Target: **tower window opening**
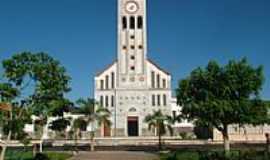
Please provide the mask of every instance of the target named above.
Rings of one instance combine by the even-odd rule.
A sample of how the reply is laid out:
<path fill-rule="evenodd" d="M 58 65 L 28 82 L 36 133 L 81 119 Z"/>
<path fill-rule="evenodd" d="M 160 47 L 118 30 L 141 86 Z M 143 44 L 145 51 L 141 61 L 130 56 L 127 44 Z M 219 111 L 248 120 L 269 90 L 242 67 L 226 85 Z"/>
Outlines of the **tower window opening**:
<path fill-rule="evenodd" d="M 131 60 L 135 60 L 135 56 L 132 55 L 131 58 Z"/>
<path fill-rule="evenodd" d="M 122 28 L 125 29 L 127 28 L 127 19 L 124 15 L 124 17 L 122 17 Z"/>
<path fill-rule="evenodd" d="M 135 70 L 135 66 L 131 66 L 131 70 L 134 71 Z"/>
<path fill-rule="evenodd" d="M 131 39 L 135 39 L 135 36 L 133 35 L 130 36 Z"/>
<path fill-rule="evenodd" d="M 137 24 L 138 22 L 137 27 L 140 29 L 144 28 L 143 27 L 143 20 L 142 16 L 139 16 L 138 19 Z"/>
<path fill-rule="evenodd" d="M 130 19 L 130 29 L 135 29 L 135 20 L 134 16 L 131 16 Z"/>
<path fill-rule="evenodd" d="M 143 46 L 141 45 L 139 45 L 139 49 L 143 49 Z"/>
<path fill-rule="evenodd" d="M 123 49 L 126 50 L 127 49 L 126 45 L 123 45 Z"/>
<path fill-rule="evenodd" d="M 130 46 L 131 49 L 135 49 L 135 46 L 133 45 Z"/>

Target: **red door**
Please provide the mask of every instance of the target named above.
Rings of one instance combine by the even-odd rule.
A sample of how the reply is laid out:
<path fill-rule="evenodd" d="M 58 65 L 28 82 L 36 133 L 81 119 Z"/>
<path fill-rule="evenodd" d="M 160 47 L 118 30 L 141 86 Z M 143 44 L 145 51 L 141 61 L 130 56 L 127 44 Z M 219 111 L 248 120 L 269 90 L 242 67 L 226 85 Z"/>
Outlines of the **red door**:
<path fill-rule="evenodd" d="M 104 124 L 104 137 L 110 137 L 111 135 L 111 130 L 110 126 L 109 126 L 106 124 Z"/>

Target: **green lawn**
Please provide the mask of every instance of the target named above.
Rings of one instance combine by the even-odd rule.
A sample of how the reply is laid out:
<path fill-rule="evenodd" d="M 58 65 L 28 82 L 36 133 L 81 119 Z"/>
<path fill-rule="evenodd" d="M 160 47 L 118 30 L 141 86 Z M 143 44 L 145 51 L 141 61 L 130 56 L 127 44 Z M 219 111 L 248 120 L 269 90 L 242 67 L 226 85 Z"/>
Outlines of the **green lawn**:
<path fill-rule="evenodd" d="M 33 160 L 32 152 L 28 151 L 27 152 L 19 151 L 8 151 L 6 155 L 6 156 L 5 160 Z M 66 160 L 71 157 L 73 156 L 70 154 L 65 153 L 51 152 L 45 152 L 45 153 L 50 159 L 51 160 Z"/>
<path fill-rule="evenodd" d="M 220 151 L 196 151 L 184 150 L 182 151 L 172 152 L 165 154 L 161 154 L 160 157 L 161 157 L 160 160 L 270 160 L 269 156 L 267 156 L 265 152 L 261 151 L 250 151 L 246 150 L 240 151 L 232 151 L 230 156 L 226 158 L 225 156 L 224 158 L 224 153 Z"/>
<path fill-rule="evenodd" d="M 174 152 L 165 154 L 161 154 L 161 160 L 199 160 L 199 153 L 194 151 L 176 151 L 178 152 Z"/>

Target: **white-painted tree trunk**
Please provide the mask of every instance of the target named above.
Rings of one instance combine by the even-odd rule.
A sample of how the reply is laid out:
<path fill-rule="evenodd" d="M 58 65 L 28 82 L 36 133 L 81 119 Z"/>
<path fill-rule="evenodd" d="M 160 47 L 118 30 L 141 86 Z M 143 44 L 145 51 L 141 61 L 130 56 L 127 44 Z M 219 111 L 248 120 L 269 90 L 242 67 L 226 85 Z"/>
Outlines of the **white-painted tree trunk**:
<path fill-rule="evenodd" d="M 5 158 L 5 154 L 8 146 L 7 145 L 6 143 L 5 145 L 3 145 L 1 153 L 0 160 L 4 160 Z M 13 132 L 9 131 L 8 136 L 6 142 L 7 143 L 10 141 L 12 133 Z"/>
<path fill-rule="evenodd" d="M 223 133 L 222 131 L 224 143 L 224 148 L 226 153 L 230 152 L 230 143 L 228 131 L 228 126 L 225 126 Z"/>

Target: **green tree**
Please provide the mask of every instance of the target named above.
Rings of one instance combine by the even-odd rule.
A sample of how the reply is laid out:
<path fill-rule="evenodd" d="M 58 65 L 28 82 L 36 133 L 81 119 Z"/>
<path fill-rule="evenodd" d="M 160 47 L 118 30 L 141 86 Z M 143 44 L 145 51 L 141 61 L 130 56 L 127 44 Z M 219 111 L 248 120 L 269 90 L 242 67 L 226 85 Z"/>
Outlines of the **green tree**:
<path fill-rule="evenodd" d="M 264 123 L 267 116 L 267 108 L 260 99 L 260 92 L 264 81 L 263 68 L 262 66 L 255 68 L 248 63 L 246 59 L 238 61 L 231 60 L 227 65 L 221 66 L 214 61 L 210 61 L 206 68 L 198 68 L 192 71 L 190 75 L 185 79 L 181 80 L 179 84 L 177 91 L 176 89 L 178 104 L 183 106 L 182 111 L 183 118 L 189 119 L 201 125 L 215 128 L 222 133 L 224 141 L 224 147 L 225 151 L 230 151 L 230 144 L 228 130 L 229 125 L 236 124 L 253 124 L 255 125 Z"/>
<path fill-rule="evenodd" d="M 9 59 L 7 59 L 2 62 L 3 70 L 3 75 L 1 79 L 0 85 L 1 103 L 13 104 L 12 110 L 10 112 L 10 120 L 14 121 L 13 117 L 22 118 L 22 111 L 16 112 L 13 111 L 13 106 L 21 109 L 27 110 L 36 115 L 41 117 L 45 115 L 49 116 L 54 103 L 52 102 L 60 101 L 64 101 L 64 94 L 70 90 L 69 85 L 70 77 L 66 73 L 65 68 L 61 66 L 59 62 L 51 57 L 44 53 L 38 53 L 34 54 L 29 52 L 22 52 L 24 53 L 17 54 L 13 56 Z M 14 123 L 8 123 L 9 132 L 7 136 L 7 139 L 15 137 L 11 134 L 15 134 L 17 133 L 12 131 L 10 126 Z M 1 156 L 2 160 L 3 160 L 5 153 L 6 148 L 2 149 Z M 4 114 L 1 110 L 1 114 Z"/>
<path fill-rule="evenodd" d="M 154 111 L 154 112 L 155 113 L 147 115 L 144 120 L 147 124 L 148 122 L 148 129 L 150 130 L 155 129 L 157 133 L 159 142 L 159 150 L 163 149 L 162 148 L 162 136 L 165 135 L 167 130 L 169 131 L 172 136 L 173 132 L 173 129 L 171 125 L 173 124 L 173 120 L 172 117 L 165 115 L 160 111 L 162 110 Z"/>
<path fill-rule="evenodd" d="M 59 118 L 53 121 L 49 124 L 49 129 L 50 129 L 56 132 L 57 133 L 59 133 L 59 135 L 64 132 L 67 128 L 67 127 L 71 125 L 70 120 L 62 117 L 60 118 Z"/>

